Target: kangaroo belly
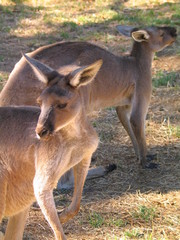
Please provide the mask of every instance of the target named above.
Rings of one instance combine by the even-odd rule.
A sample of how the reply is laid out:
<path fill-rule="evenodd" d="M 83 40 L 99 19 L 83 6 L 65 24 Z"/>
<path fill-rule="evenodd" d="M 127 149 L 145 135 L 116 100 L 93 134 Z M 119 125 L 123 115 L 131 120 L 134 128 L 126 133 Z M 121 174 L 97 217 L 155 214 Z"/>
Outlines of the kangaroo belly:
<path fill-rule="evenodd" d="M 34 193 L 33 186 L 32 182 L 25 182 L 17 186 L 9 186 L 8 184 L 8 188 L 6 202 L 5 216 L 10 216 L 15 215 L 20 212 L 22 211 L 32 204 L 35 199 Z"/>
<path fill-rule="evenodd" d="M 14 168 L 9 169 L 7 176 L 7 184 L 6 201 L 5 216 L 9 216 L 14 215 L 31 205 L 35 199 L 33 187 L 33 181 L 35 173 L 34 164 L 23 162 L 23 164 L 19 165 Z"/>

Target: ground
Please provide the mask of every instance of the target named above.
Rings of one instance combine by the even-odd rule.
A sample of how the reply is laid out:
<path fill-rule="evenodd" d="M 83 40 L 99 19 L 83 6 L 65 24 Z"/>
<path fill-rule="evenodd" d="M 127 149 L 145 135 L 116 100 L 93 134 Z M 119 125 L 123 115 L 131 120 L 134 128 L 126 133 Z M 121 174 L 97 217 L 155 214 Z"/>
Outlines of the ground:
<path fill-rule="evenodd" d="M 105 165 L 113 163 L 117 164 L 117 170 L 102 178 L 87 181 L 84 188 L 83 197 L 80 211 L 77 216 L 63 226 L 68 239 L 89 240 L 117 240 L 121 239 L 170 240 L 180 240 L 180 234 L 180 48 L 179 44 L 180 36 L 174 45 L 165 49 L 156 55 L 153 62 L 153 93 L 146 123 L 146 130 L 148 149 L 150 153 L 157 154 L 155 162 L 159 164 L 159 168 L 152 170 L 139 170 L 134 152 L 129 138 L 119 122 L 114 108 L 109 108 L 94 114 L 91 122 L 99 134 L 100 143 L 95 155 L 95 165 Z M 29 52 L 43 45 L 58 41 L 77 40 L 90 41 L 103 47 L 116 54 L 127 54 L 131 47 L 131 40 L 121 36 L 117 33 L 115 26 L 119 24 L 136 25 L 160 25 L 175 26 L 180 31 L 180 4 L 176 1 L 164 1 L 160 0 L 152 1 L 117 1 L 113 0 L 81 1 L 63 1 L 57 0 L 52 2 L 48 1 L 14 1 L 10 2 L 1 0 L 0 5 L 0 29 L 1 33 L 0 44 L 0 88 L 4 85 L 14 65 L 21 58 L 21 51 Z M 32 206 L 27 222 L 23 239 L 29 240 L 48 239 L 54 239 L 53 235 L 40 210 Z M 58 211 L 69 204 L 71 200 L 72 192 L 63 192 L 55 190 L 54 195 Z M 1 230 L 4 231 L 7 219 L 2 222 Z"/>

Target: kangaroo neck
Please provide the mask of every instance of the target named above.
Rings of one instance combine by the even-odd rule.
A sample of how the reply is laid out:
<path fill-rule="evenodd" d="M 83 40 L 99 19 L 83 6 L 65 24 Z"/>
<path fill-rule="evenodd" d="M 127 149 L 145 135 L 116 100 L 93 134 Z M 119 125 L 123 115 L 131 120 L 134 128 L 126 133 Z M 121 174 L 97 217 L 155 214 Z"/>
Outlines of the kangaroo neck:
<path fill-rule="evenodd" d="M 134 57 L 137 64 L 143 66 L 144 66 L 144 68 L 151 70 L 152 62 L 154 56 L 154 52 L 150 49 L 149 44 L 146 42 L 134 42 L 132 50 L 130 56 Z"/>
<path fill-rule="evenodd" d="M 154 51 L 153 53 L 149 46 L 147 42 L 134 42 L 132 50 L 130 56 L 134 57 L 135 59 L 136 64 L 138 65 L 143 69 L 147 71 L 148 70 L 152 71 L 151 70 L 152 62 L 154 55 Z"/>
<path fill-rule="evenodd" d="M 62 134 L 60 135 L 66 138 L 68 137 L 69 138 L 77 138 L 81 137 L 83 130 L 87 123 L 86 117 L 85 116 L 84 109 L 81 109 L 79 113 L 76 113 L 78 114 L 74 117 L 75 118 L 71 120 L 71 122 L 61 129 L 59 133 Z"/>

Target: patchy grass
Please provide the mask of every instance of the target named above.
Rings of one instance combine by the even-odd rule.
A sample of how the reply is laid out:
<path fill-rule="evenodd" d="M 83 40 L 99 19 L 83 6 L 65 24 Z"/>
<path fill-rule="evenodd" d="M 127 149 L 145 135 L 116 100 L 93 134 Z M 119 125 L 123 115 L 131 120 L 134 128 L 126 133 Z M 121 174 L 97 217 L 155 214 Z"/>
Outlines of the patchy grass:
<path fill-rule="evenodd" d="M 180 138 L 180 126 L 171 126 L 170 124 L 169 129 L 170 134 L 174 135 L 175 137 Z"/>
<path fill-rule="evenodd" d="M 1 75 L 0 77 L 0 92 L 2 90 L 3 86 L 3 79 Z"/>
<path fill-rule="evenodd" d="M 0 62 L 3 62 L 4 60 L 4 56 L 0 55 Z"/>
<path fill-rule="evenodd" d="M 81 207 L 79 214 L 68 223 L 63 226 L 68 239 L 109 240 L 127 240 L 131 239 L 152 240 L 179 240 L 180 232 L 180 156 L 179 152 L 180 146 L 180 129 L 179 125 L 180 119 L 180 83 L 179 58 L 180 54 L 179 35 L 177 43 L 157 54 L 153 62 L 153 90 L 151 103 L 148 113 L 148 118 L 146 126 L 147 144 L 152 153 L 157 153 L 156 163 L 160 164 L 159 168 L 153 171 L 144 170 L 139 172 L 132 145 L 125 131 L 119 123 L 114 108 L 109 108 L 100 112 L 93 121 L 93 125 L 99 133 L 100 139 L 99 147 L 95 155 L 97 165 L 107 165 L 115 162 L 118 167 L 116 171 L 104 178 L 86 182 Z M 0 89 L 3 87 L 14 65 L 21 57 L 20 51 L 27 52 L 32 51 L 40 46 L 58 41 L 67 40 L 90 41 L 103 47 L 116 54 L 125 54 L 130 50 L 131 40 L 120 36 L 114 27 L 119 24 L 135 25 L 139 26 L 148 25 L 161 25 L 176 26 L 179 33 L 180 5 L 178 1 L 149 0 L 125 1 L 107 0 L 85 1 L 81 0 L 73 1 L 49 0 L 29 1 L 16 0 L 10 1 L 2 0 L 0 4 L 0 27 L 1 35 L 0 42 L 1 46 L 0 53 Z M 30 212 L 25 231 L 24 239 L 40 240 L 55 239 L 41 212 L 36 209 L 32 208 Z M 54 195 L 58 211 L 71 203 L 72 192 L 62 194 L 54 190 Z M 3 230 L 7 221 L 3 221 L 2 228 Z"/>
<path fill-rule="evenodd" d="M 125 227 L 128 223 L 122 219 L 120 218 L 112 218 L 114 219 L 109 218 L 111 219 L 107 220 L 106 224 L 107 226 L 116 227 Z"/>
<path fill-rule="evenodd" d="M 143 221 L 149 222 L 147 221 L 152 221 L 155 217 L 156 216 L 155 213 L 156 212 L 154 208 L 149 208 L 145 206 L 140 206 L 139 205 L 138 210 L 134 211 L 132 214 L 132 216 L 136 219 L 145 220 Z"/>
<path fill-rule="evenodd" d="M 131 231 L 127 231 L 124 233 L 125 237 L 128 237 L 128 239 L 137 239 L 142 237 L 143 236 L 145 235 L 143 234 L 142 234 L 137 230 L 139 229 L 134 229 Z"/>
<path fill-rule="evenodd" d="M 175 87 L 177 85 L 176 80 L 179 80 L 180 79 L 180 75 L 176 72 L 168 72 L 160 70 L 161 71 L 158 71 L 152 79 L 153 85 L 154 87 L 167 86 Z"/>
<path fill-rule="evenodd" d="M 6 82 L 8 78 L 9 73 L 1 71 L 0 72 L 0 91 L 1 91 Z"/>
<path fill-rule="evenodd" d="M 104 223 L 104 219 L 101 214 L 100 214 L 96 212 L 93 212 L 89 214 L 89 224 L 94 228 L 98 228 L 102 227 L 103 223 Z"/>

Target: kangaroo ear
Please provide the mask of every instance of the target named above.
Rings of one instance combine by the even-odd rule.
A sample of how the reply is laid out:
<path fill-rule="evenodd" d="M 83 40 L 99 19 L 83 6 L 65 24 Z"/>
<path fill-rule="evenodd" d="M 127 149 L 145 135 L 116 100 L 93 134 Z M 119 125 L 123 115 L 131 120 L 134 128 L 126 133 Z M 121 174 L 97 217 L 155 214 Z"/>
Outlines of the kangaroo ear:
<path fill-rule="evenodd" d="M 125 36 L 130 37 L 131 37 L 131 33 L 135 28 L 136 30 L 138 29 L 133 26 L 127 26 L 119 25 L 117 26 L 116 27 L 119 32 L 120 33 Z"/>
<path fill-rule="evenodd" d="M 31 58 L 25 54 L 22 53 L 22 54 L 25 58 L 28 63 L 32 68 L 39 81 L 43 82 L 43 83 L 47 84 L 59 74 L 55 71 L 55 70 L 44 64 L 35 59 Z"/>
<path fill-rule="evenodd" d="M 87 85 L 89 83 L 94 79 L 102 65 L 103 61 L 101 60 L 99 60 L 90 65 L 79 68 L 71 72 L 68 76 L 69 84 L 73 87 L 78 87 L 83 85 Z"/>
<path fill-rule="evenodd" d="M 132 33 L 132 37 L 135 41 L 140 42 L 144 41 L 148 41 L 148 40 L 150 36 L 147 31 L 143 30 L 139 30 L 137 31 L 133 31 Z"/>

